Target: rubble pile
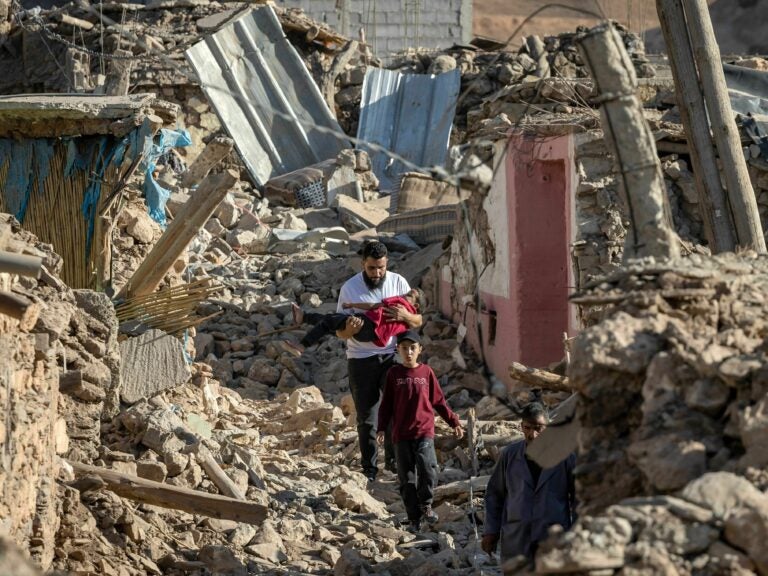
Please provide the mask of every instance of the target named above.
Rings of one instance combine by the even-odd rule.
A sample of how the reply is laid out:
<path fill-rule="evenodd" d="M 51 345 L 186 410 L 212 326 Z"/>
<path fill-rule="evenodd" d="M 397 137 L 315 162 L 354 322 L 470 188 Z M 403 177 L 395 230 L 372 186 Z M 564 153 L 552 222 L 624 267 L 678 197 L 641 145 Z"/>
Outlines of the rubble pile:
<path fill-rule="evenodd" d="M 424 543 L 398 527 L 404 515 L 394 476 L 386 476 L 369 491 L 360 472 L 354 406 L 346 386 L 346 365 L 340 344 L 332 338 L 300 360 L 283 356 L 271 343 L 277 336 L 265 334 L 290 322 L 289 302 L 299 301 L 308 307 L 334 306 L 336 277 L 353 273 L 322 250 L 304 250 L 288 256 L 266 255 L 234 259 L 233 270 L 211 264 L 209 274 L 231 283 L 225 293 L 200 305 L 206 311 L 217 308 L 225 313 L 203 325 L 194 339 L 196 355 L 215 364 L 194 363 L 191 376 L 162 392 L 132 398 L 119 369 L 130 359 L 124 334 L 119 336 L 113 306 L 106 295 L 84 290 L 72 291 L 47 272 L 40 281 L 21 279 L 13 289 L 40 304 L 40 316 L 30 333 L 14 336 L 36 342 L 26 353 L 44 358 L 46 385 L 37 382 L 35 398 L 23 400 L 30 416 L 40 404 L 50 418 L 37 420 L 57 433 L 34 435 L 35 460 L 15 459 L 24 484 L 3 482 L 5 501 L 17 501 L 23 487 L 32 506 L 34 534 L 13 533 L 19 542 L 32 542 L 31 556 L 44 568 L 79 573 L 127 575 L 188 573 L 197 570 L 220 574 L 275 573 L 283 572 L 357 574 L 362 566 L 370 573 L 469 573 L 488 561 L 475 540 L 471 511 L 482 521 L 482 493 L 470 501 L 466 484 L 471 468 L 469 450 L 451 436 L 448 426 L 438 423 L 439 483 L 446 488 L 435 504 L 441 519 Z M 520 435 L 516 422 L 491 421 L 511 414 L 498 399 L 484 395 L 488 384 L 469 358 L 461 360 L 469 371 L 459 370 L 455 328 L 435 316 L 424 325 L 426 358 L 442 379 L 452 405 L 461 412 L 474 405 L 479 420 L 477 432 L 489 440 L 479 455 L 479 475 L 488 474 L 502 444 Z M 56 452 L 68 461 L 95 465 L 100 469 L 208 494 L 223 493 L 209 469 L 211 457 L 248 501 L 268 507 L 268 519 L 256 525 L 190 513 L 126 499 L 112 492 L 97 475 L 73 475 L 69 463 L 54 459 Z M 57 255 L 15 225 L 14 230 L 56 270 Z M 51 446 L 39 445 L 39 437 L 49 437 Z M 36 431 L 15 422 L 28 435 Z M 398 266 L 399 254 L 393 251 L 393 265 Z M 157 347 L 159 338 L 153 334 L 150 344 Z"/>
<path fill-rule="evenodd" d="M 406 53 L 392 65 L 405 73 L 439 73 L 458 68 L 461 73 L 461 98 L 456 111 L 455 132 L 452 137 L 452 142 L 461 143 L 466 139 L 475 138 L 483 120 L 495 118 L 503 111 L 513 124 L 525 114 L 536 114 L 542 111 L 572 113 L 576 108 L 588 106 L 587 102 L 592 90 L 592 82 L 574 42 L 575 37 L 586 30 L 582 26 L 574 32 L 540 38 L 536 36 L 527 37 L 518 52 L 505 51 L 504 46 L 494 47 L 495 51 L 485 51 L 464 46 L 457 46 L 437 54 L 421 53 Z M 617 23 L 617 28 L 634 63 L 639 78 L 651 77 L 655 74 L 654 69 L 645 56 L 642 40 Z"/>
<path fill-rule="evenodd" d="M 153 2 L 129 4 L 109 3 L 95 8 L 88 3 L 72 3 L 47 10 L 22 11 L 21 17 L 8 22 L 0 63 L 9 73 L 0 78 L 0 94 L 28 93 L 87 92 L 103 93 L 104 76 L 113 64 L 129 66 L 131 92 L 155 92 L 161 99 L 181 105 L 182 110 L 181 125 L 191 133 L 192 145 L 178 150 L 178 154 L 188 163 L 193 161 L 204 147 L 221 129 L 221 125 L 185 59 L 184 51 L 205 36 L 211 34 L 242 14 L 243 10 L 207 0 L 195 0 L 191 5 L 187 2 Z M 274 5 L 286 33 L 303 56 L 311 73 L 319 83 L 332 64 L 335 53 L 346 40 L 325 25 L 310 19 L 299 10 L 286 10 Z M 223 167 L 242 166 L 238 156 L 233 152 Z M 66 66 L 59 66 L 56 62 L 67 62 Z"/>
<path fill-rule="evenodd" d="M 61 489 L 66 513 L 59 535 L 56 567 L 76 572 L 94 570 L 107 574 L 174 574 L 193 569 L 206 569 L 216 574 L 279 573 L 283 572 L 357 574 L 361 565 L 371 573 L 385 573 L 394 569 L 466 573 L 479 550 L 467 515 L 469 510 L 461 495 L 442 500 L 436 509 L 442 516 L 435 537 L 441 552 L 433 555 L 408 546 L 415 537 L 398 528 L 394 516 L 404 516 L 393 478 L 379 482 L 370 494 L 363 475 L 348 468 L 357 451 L 354 415 L 344 414 L 352 405 L 350 398 L 339 407 L 328 403 L 317 386 L 299 388 L 272 401 L 248 401 L 212 379 L 205 364 L 196 364 L 192 382 L 127 408 L 104 427 L 104 443 L 95 464 L 156 481 L 212 493 L 219 491 L 204 470 L 201 447 L 213 454 L 231 480 L 250 501 L 269 505 L 268 519 L 258 526 L 200 516 L 145 504 L 138 505 L 79 481 Z M 467 479 L 467 472 L 450 465 L 450 459 L 442 457 L 441 485 Z M 517 433 L 513 425 L 499 422 L 496 432 Z M 442 425 L 438 434 L 445 437 L 450 431 Z"/>
<path fill-rule="evenodd" d="M 581 572 L 593 569 L 724 574 L 766 570 L 765 548 L 755 527 L 767 523 L 765 425 L 765 356 L 767 257 L 749 253 L 707 257 L 695 254 L 676 262 L 632 261 L 573 299 L 592 308 L 594 324 L 573 341 L 569 378 L 581 395 L 580 463 L 577 472 L 577 489 L 584 514 L 572 532 L 549 543 L 536 560 L 543 573 Z"/>

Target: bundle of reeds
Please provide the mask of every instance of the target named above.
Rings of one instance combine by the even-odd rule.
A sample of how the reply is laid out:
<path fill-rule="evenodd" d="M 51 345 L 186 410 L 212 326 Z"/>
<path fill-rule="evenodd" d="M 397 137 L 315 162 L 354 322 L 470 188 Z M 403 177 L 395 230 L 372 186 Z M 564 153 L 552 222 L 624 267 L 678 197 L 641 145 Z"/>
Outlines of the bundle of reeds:
<path fill-rule="evenodd" d="M 204 278 L 193 282 L 161 290 L 148 295 L 131 298 L 115 306 L 118 321 L 122 323 L 130 321 L 139 322 L 143 325 L 165 331 L 170 334 L 179 334 L 189 327 L 197 325 L 218 314 L 202 317 L 196 315 L 195 310 L 199 303 L 222 289 L 222 285 L 213 283 L 210 279 Z"/>
<path fill-rule="evenodd" d="M 21 218 L 22 226 L 34 234 L 42 241 L 51 244 L 64 261 L 60 277 L 69 287 L 101 290 L 109 280 L 111 255 L 111 234 L 116 214 L 114 209 L 118 194 L 126 179 L 137 167 L 140 151 L 129 149 L 119 163 L 105 160 L 105 151 L 119 145 L 119 141 L 108 136 L 84 137 L 73 146 L 77 147 L 77 161 L 73 162 L 69 139 L 59 137 L 52 142 L 49 160 L 33 157 L 35 172 L 41 172 L 45 176 L 29 177 L 29 181 L 21 183 L 30 186 L 27 202 Z M 6 158 L 0 164 L 0 186 L 7 186 L 12 158 Z M 12 212 L 5 194 L 0 192 L 0 211 Z M 96 195 L 86 203 L 88 194 Z M 99 139 L 107 143 L 102 147 Z"/>

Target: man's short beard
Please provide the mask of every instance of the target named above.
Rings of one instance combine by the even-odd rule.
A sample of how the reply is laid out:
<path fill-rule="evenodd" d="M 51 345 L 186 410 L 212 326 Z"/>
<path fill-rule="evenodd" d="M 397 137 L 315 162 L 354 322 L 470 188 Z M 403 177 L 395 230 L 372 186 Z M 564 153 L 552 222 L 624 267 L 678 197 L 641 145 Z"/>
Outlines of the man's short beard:
<path fill-rule="evenodd" d="M 378 279 L 374 280 L 369 277 L 364 270 L 363 273 L 363 278 L 365 283 L 368 288 L 372 290 L 378 287 L 382 284 L 386 277 L 386 270 L 382 277 Z"/>

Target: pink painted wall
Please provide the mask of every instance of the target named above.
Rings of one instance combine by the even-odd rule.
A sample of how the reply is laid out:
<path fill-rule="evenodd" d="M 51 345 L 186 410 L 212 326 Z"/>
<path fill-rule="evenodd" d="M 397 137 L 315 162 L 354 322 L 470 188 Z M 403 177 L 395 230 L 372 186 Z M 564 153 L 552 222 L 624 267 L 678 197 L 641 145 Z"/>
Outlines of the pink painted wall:
<path fill-rule="evenodd" d="M 484 356 L 491 372 L 504 381 L 509 382 L 508 367 L 512 360 L 539 367 L 558 361 L 563 357 L 562 334 L 567 331 L 571 337 L 576 331 L 575 315 L 567 299 L 573 285 L 570 252 L 572 238 L 573 202 L 576 178 L 571 135 L 552 138 L 513 137 L 503 163 L 496 176 L 501 186 L 489 216 L 491 227 L 507 226 L 506 245 L 496 245 L 495 271 L 484 273 L 480 283 L 482 340 Z M 451 285 L 444 281 L 440 291 L 444 314 L 466 323 L 470 344 L 479 351 L 479 345 L 474 309 L 470 308 L 464 317 L 464 311 L 449 311 Z M 494 311 L 496 318 L 495 342 L 490 341 L 490 317 Z M 498 280 L 500 273 L 509 276 L 506 284 Z M 499 203 L 506 204 L 505 210 L 499 210 Z"/>

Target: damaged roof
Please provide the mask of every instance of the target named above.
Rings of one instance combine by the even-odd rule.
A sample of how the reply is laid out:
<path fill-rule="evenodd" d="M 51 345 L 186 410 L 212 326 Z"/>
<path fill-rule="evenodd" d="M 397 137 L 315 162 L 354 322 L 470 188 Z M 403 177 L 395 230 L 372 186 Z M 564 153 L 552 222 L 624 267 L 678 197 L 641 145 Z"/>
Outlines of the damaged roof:
<path fill-rule="evenodd" d="M 186 55 L 199 77 L 201 85 L 222 123 L 235 141 L 238 151 L 256 183 L 262 185 L 271 178 L 334 157 L 344 148 L 349 148 L 339 126 L 295 49 L 288 41 L 272 8 L 265 6 L 249 11 L 214 34 L 187 50 Z"/>
<path fill-rule="evenodd" d="M 383 146 L 419 166 L 442 166 L 446 159 L 460 85 L 460 71 L 455 70 L 441 74 L 407 74 L 385 69 L 369 68 L 364 79 L 359 126 L 356 138 Z M 388 155 L 361 145 L 370 154 L 374 172 L 380 181 L 381 190 L 390 192 L 396 189 L 401 175 L 409 169 L 398 160 L 391 161 Z"/>
<path fill-rule="evenodd" d="M 108 96 L 89 94 L 33 94 L 27 95 L 0 96 L 0 137 L 20 137 L 37 138 L 105 134 L 124 135 L 141 124 L 146 116 L 157 113 L 166 121 L 175 121 L 178 110 L 177 105 L 157 100 L 154 94 L 136 94 L 124 96 Z"/>

